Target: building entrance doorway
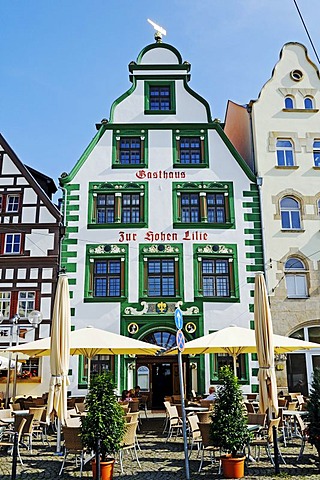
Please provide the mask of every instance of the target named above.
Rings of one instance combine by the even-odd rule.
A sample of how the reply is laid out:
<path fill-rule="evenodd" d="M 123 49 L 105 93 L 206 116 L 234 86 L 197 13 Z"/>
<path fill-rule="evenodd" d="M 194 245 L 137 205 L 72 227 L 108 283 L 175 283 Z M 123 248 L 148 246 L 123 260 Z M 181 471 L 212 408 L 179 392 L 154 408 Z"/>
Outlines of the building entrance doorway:
<path fill-rule="evenodd" d="M 177 360 L 177 356 L 159 357 L 150 356 L 142 357 L 136 357 L 136 384 L 141 387 L 141 393 L 148 396 L 148 407 L 157 410 L 164 409 L 163 401 L 165 396 L 180 395 L 179 373 Z M 174 332 L 162 330 L 147 334 L 142 340 L 159 345 L 159 347 L 170 348 L 176 346 L 176 337 Z M 189 376 L 185 373 L 189 371 L 189 358 L 183 358 L 183 369 L 185 392 L 189 391 Z"/>
<path fill-rule="evenodd" d="M 178 365 L 176 357 L 166 359 L 151 357 L 137 357 L 136 364 L 136 371 L 137 373 L 136 382 L 141 388 L 141 395 L 148 395 L 148 407 L 155 410 L 165 409 L 163 402 L 165 396 L 180 395 L 180 389 Z M 183 369 L 185 393 L 189 391 L 189 379 L 187 373 L 189 370 L 189 358 L 183 358 Z"/>

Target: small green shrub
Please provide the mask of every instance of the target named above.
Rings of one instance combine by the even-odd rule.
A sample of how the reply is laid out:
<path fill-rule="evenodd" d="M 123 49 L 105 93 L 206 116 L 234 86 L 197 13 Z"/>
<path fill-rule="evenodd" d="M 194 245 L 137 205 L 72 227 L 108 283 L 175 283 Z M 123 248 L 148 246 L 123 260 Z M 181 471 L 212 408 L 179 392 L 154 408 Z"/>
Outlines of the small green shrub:
<path fill-rule="evenodd" d="M 107 457 L 113 456 L 120 448 L 125 430 L 125 421 L 122 407 L 118 402 L 114 392 L 116 387 L 112 377 L 109 373 L 103 373 L 98 375 L 92 376 L 89 392 L 86 398 L 87 415 L 81 418 L 81 437 L 84 445 L 90 450 L 96 451 L 97 439 L 100 438 L 101 461 L 105 461 Z"/>
<path fill-rule="evenodd" d="M 243 405 L 241 388 L 238 383 L 238 380 L 228 366 L 223 366 L 219 372 L 219 382 L 222 386 L 217 394 L 217 398 L 214 405 L 214 410 L 211 419 L 211 427 L 210 431 L 211 439 L 215 446 L 219 446 L 223 450 L 231 453 L 233 457 L 243 452 L 244 447 L 248 442 L 251 436 L 247 426 L 247 420 Z"/>
<path fill-rule="evenodd" d="M 313 374 L 313 379 L 310 391 L 310 395 L 307 404 L 308 417 L 309 425 L 308 429 L 309 433 L 309 440 L 312 445 L 316 447 L 319 457 L 320 455 L 320 369 L 315 367 Z"/>

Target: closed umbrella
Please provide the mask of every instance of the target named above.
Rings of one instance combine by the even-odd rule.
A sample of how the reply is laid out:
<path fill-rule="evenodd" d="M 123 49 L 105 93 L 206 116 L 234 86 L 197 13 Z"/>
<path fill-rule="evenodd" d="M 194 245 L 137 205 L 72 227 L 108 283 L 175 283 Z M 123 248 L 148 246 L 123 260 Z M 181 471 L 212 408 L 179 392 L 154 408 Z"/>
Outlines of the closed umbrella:
<path fill-rule="evenodd" d="M 263 414 L 268 410 L 270 418 L 272 409 L 277 416 L 278 411 L 277 388 L 274 363 L 274 349 L 273 328 L 266 287 L 263 273 L 259 272 L 255 276 L 254 307 L 254 312 L 255 334 L 259 367 L 258 377 L 259 383 L 259 409 Z"/>
<path fill-rule="evenodd" d="M 67 387 L 69 383 L 67 375 L 68 375 L 70 351 L 70 304 L 68 278 L 66 274 L 59 275 L 55 297 L 51 329 L 50 352 L 50 359 L 51 377 L 49 387 L 49 391 L 47 411 L 47 417 L 49 417 L 54 410 L 58 418 L 64 425 L 67 417 Z"/>

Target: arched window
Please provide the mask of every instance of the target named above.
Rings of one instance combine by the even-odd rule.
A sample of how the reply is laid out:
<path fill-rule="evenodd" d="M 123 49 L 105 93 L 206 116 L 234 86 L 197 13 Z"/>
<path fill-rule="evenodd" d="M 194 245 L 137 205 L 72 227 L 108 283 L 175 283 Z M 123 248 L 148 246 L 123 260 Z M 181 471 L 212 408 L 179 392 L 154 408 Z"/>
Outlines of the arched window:
<path fill-rule="evenodd" d="M 284 140 L 280 139 L 276 142 L 277 164 L 279 166 L 294 166 L 294 160 L 293 145 L 291 141 L 289 140 Z"/>
<path fill-rule="evenodd" d="M 305 109 L 311 109 L 315 108 L 313 106 L 313 98 L 309 97 L 305 97 L 304 102 Z"/>
<path fill-rule="evenodd" d="M 304 263 L 300 259 L 295 257 L 291 257 L 286 261 L 285 266 L 285 274 L 287 293 L 287 298 L 307 298 L 307 280 L 306 276 L 307 274 L 306 269 Z"/>
<path fill-rule="evenodd" d="M 294 107 L 294 105 L 293 98 L 289 96 L 287 97 L 285 97 L 285 108 L 288 109 L 293 109 Z"/>
<path fill-rule="evenodd" d="M 147 334 L 143 339 L 143 341 L 154 344 L 158 345 L 159 347 L 170 348 L 176 346 L 176 336 L 174 333 L 167 331 L 157 331 Z"/>
<path fill-rule="evenodd" d="M 295 199 L 291 197 L 283 197 L 280 202 L 281 226 L 282 229 L 301 229 L 301 218 L 300 203 Z"/>
<path fill-rule="evenodd" d="M 314 166 L 319 167 L 320 167 L 320 140 L 318 139 L 313 141 L 313 152 Z"/>

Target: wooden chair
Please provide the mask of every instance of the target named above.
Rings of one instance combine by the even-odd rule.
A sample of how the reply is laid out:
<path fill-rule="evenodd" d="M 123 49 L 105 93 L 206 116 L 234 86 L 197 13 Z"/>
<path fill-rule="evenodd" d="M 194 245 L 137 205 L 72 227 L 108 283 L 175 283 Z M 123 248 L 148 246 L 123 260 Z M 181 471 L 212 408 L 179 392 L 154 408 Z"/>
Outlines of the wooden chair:
<path fill-rule="evenodd" d="M 265 427 L 266 423 L 266 414 L 262 413 L 248 413 L 248 425 L 258 425 L 261 427 Z"/>
<path fill-rule="evenodd" d="M 255 410 L 253 403 L 249 402 L 244 402 L 244 404 L 248 414 L 251 413 L 256 413 Z"/>
<path fill-rule="evenodd" d="M 136 434 L 138 423 L 139 422 L 131 422 L 126 424 L 126 430 L 124 438 L 122 442 L 121 447 L 119 453 L 119 458 L 121 470 L 122 475 L 124 473 L 123 464 L 123 452 L 125 451 L 129 451 L 129 450 L 134 453 L 135 458 L 141 470 L 141 466 L 138 458 L 136 444 Z"/>
<path fill-rule="evenodd" d="M 201 456 L 200 463 L 198 471 L 198 474 L 201 470 L 203 465 L 205 452 L 209 452 L 211 464 L 212 464 L 215 459 L 215 452 L 220 450 L 219 447 L 215 446 L 214 445 L 211 440 L 210 434 L 210 430 L 211 426 L 210 423 L 205 423 L 199 422 L 198 425 L 201 435 L 202 442 L 201 443 Z M 219 466 L 219 472 L 218 472 L 220 475 L 220 463 Z"/>
<path fill-rule="evenodd" d="M 211 400 L 201 399 L 200 402 L 200 406 L 203 408 L 208 408 L 209 410 L 213 407 L 214 403 L 215 402 Z"/>
<path fill-rule="evenodd" d="M 23 416 L 26 420 L 26 421 L 23 427 L 22 434 L 22 439 L 23 441 L 24 437 L 27 437 L 28 441 L 27 447 L 31 454 L 32 452 L 32 445 L 33 425 L 33 421 L 34 415 L 29 413 L 29 414 Z"/>
<path fill-rule="evenodd" d="M 288 403 L 286 399 L 284 398 L 278 398 L 278 406 L 280 407 L 287 408 L 287 403 Z"/>
<path fill-rule="evenodd" d="M 163 431 L 162 433 L 164 434 L 168 427 L 169 423 L 169 418 L 168 407 L 172 406 L 170 401 L 164 401 L 165 413 L 165 417 L 163 425 Z"/>
<path fill-rule="evenodd" d="M 80 435 L 81 431 L 81 427 L 74 427 L 62 426 L 62 431 L 64 439 L 64 456 L 62 464 L 58 475 L 61 476 L 65 465 L 66 459 L 69 453 L 75 454 L 77 458 L 80 454 L 80 478 L 82 477 L 82 473 L 84 462 L 84 454 L 85 450 Z"/>

